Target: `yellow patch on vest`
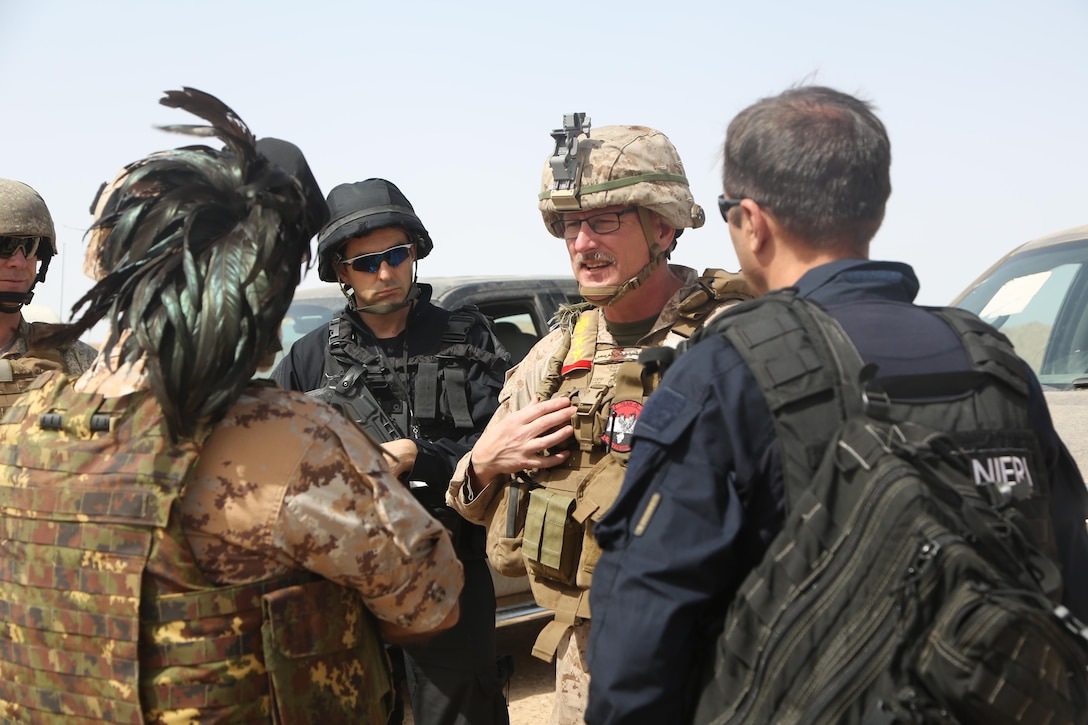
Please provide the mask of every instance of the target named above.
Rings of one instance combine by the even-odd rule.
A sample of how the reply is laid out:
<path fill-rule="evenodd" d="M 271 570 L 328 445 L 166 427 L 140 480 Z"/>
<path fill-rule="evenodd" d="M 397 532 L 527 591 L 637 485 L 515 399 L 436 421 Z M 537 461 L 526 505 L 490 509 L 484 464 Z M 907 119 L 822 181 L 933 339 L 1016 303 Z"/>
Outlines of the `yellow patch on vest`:
<path fill-rule="evenodd" d="M 574 370 L 581 369 L 590 369 L 596 351 L 598 316 L 597 310 L 591 310 L 580 315 L 571 337 L 571 344 L 563 365 L 562 374 L 565 375 Z"/>

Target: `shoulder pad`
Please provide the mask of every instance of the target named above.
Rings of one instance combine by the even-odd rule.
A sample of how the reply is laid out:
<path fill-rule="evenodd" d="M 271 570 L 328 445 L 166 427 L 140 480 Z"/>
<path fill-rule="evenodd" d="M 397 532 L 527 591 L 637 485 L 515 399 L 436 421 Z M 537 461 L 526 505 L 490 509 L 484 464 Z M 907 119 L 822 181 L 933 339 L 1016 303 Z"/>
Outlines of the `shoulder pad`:
<path fill-rule="evenodd" d="M 740 301 L 754 298 L 742 274 L 729 272 L 723 269 L 715 268 L 707 268 L 697 280 L 697 288 L 679 304 L 679 311 L 683 313 L 693 311 L 711 302 L 715 303 L 728 300 Z"/>

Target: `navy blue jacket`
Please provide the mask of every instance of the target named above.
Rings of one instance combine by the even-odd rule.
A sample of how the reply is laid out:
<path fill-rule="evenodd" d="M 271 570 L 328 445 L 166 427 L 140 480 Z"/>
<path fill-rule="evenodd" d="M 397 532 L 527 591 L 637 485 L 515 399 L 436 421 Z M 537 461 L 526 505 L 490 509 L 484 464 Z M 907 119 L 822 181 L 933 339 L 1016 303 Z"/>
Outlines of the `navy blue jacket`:
<path fill-rule="evenodd" d="M 722 615 L 744 577 L 755 566 L 784 520 L 782 471 L 772 415 L 753 377 L 736 352 L 718 335 L 710 335 L 677 360 L 647 402 L 634 430 L 634 445 L 622 490 L 615 504 L 594 529 L 604 552 L 595 570 L 590 599 L 593 616 L 588 655 L 590 691 L 586 722 L 591 724 L 681 722 L 692 702 L 693 655 L 708 645 L 707 627 Z M 919 282 L 908 265 L 853 259 L 813 268 L 796 283 L 800 295 L 821 303 L 839 320 L 866 362 L 877 362 L 882 376 L 969 369 L 969 363 L 957 336 L 944 322 L 912 303 Z M 1052 510 L 1066 583 L 1066 605 L 1081 617 L 1088 615 L 1088 494 L 1074 462 L 1055 432 L 1038 382 L 1033 383 L 1029 412 L 1051 475 L 1053 493 Z M 653 515 L 642 521 L 651 499 L 657 499 Z"/>

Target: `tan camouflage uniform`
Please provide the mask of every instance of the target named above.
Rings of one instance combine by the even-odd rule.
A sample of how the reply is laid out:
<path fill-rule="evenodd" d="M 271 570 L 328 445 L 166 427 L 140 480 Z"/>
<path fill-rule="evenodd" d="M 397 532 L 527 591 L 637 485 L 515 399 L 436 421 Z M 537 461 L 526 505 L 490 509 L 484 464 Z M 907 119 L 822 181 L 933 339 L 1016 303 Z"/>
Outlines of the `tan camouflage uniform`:
<path fill-rule="evenodd" d="M 94 347 L 81 341 L 76 341 L 68 345 L 64 346 L 59 349 L 63 361 L 64 371 L 73 376 L 79 376 L 90 367 L 98 353 Z M 33 323 L 21 318 L 16 336 L 6 349 L 0 353 L 0 357 L 10 359 L 23 357 L 28 352 L 28 345 L 27 341 L 30 337 Z"/>
<path fill-rule="evenodd" d="M 571 623 L 551 623 L 534 646 L 534 655 L 547 660 L 554 651 L 556 666 L 556 698 L 551 718 L 552 725 L 568 725 L 581 722 L 588 695 L 589 674 L 586 669 L 585 652 L 589 637 L 590 623 L 587 596 L 583 598 Z M 469 454 L 462 458 L 455 470 L 447 497 L 448 502 L 468 520 L 488 527 L 488 557 L 497 570 L 512 575 L 525 573 L 520 539 L 512 540 L 505 537 L 506 516 L 505 495 L 511 476 L 499 476 L 473 498 L 468 483 Z M 499 396 L 499 407 L 488 426 L 493 425 L 532 402 L 548 369 L 549 362 L 566 339 L 564 331 L 556 329 L 537 343 L 519 365 L 512 370 Z M 678 335 L 672 328 L 691 324 L 689 320 L 681 318 L 681 304 L 698 293 L 698 275 L 694 269 L 670 264 L 670 271 L 683 281 L 683 285 L 666 304 L 649 333 L 638 341 L 637 347 L 674 346 L 691 334 Z M 550 609 L 552 602 L 578 590 L 530 573 L 530 580 L 538 603 Z M 601 347 L 618 347 L 607 329 L 603 315 L 598 315 L 597 342 Z M 699 321 L 704 322 L 733 301 L 722 301 Z M 619 365 L 608 365 L 613 376 Z M 554 634 L 548 642 L 549 627 Z"/>
<path fill-rule="evenodd" d="M 390 473 L 378 449 L 358 428 L 332 409 L 304 395 L 269 386 L 248 388 L 206 440 L 194 475 L 181 502 L 186 534 L 204 574 L 217 584 L 250 583 L 303 568 L 360 592 L 373 615 L 413 631 L 427 632 L 443 621 L 455 604 L 461 588 L 461 568 L 444 529 Z M 110 398 L 146 387 L 141 371 L 130 369 L 111 374 L 101 360 L 76 383 L 76 390 L 98 392 Z"/>
<path fill-rule="evenodd" d="M 306 612 L 357 616 L 360 611 L 338 592 L 356 591 L 371 614 L 414 632 L 427 632 L 443 621 L 456 604 L 462 584 L 461 567 L 444 528 L 390 474 L 377 447 L 338 412 L 301 394 L 285 392 L 271 385 L 251 385 L 193 453 L 200 455 L 186 482 L 178 513 L 184 541 L 171 544 L 170 525 L 157 535 L 140 597 L 140 698 L 149 722 L 196 722 L 225 703 L 184 700 L 186 679 L 195 683 L 189 692 L 214 692 L 207 683 L 258 680 L 247 716 L 270 721 L 267 685 L 260 685 L 266 663 L 273 690 L 294 688 L 306 702 L 307 691 L 322 690 L 343 702 L 357 702 L 362 694 L 335 670 L 300 669 L 293 663 L 312 655 L 316 640 L 337 630 L 353 637 L 365 636 L 367 626 L 327 622 Z M 291 625 L 262 627 L 264 657 L 254 660 L 248 648 L 216 654 L 214 639 L 254 630 L 243 621 L 214 623 L 224 597 L 233 585 L 253 585 L 274 580 L 291 584 L 288 589 L 273 587 L 264 603 L 265 616 Z M 139 363 L 110 371 L 101 357 L 71 388 L 77 393 L 101 395 L 105 411 L 114 399 L 148 400 L 147 383 Z M 0 466 L 0 524 L 21 532 L 35 520 L 33 508 L 15 502 L 38 501 L 30 460 Z M 37 427 L 37 410 L 46 405 L 58 379 L 55 373 L 38 382 L 0 424 L 5 439 L 16 438 Z M 186 543 L 201 577 L 220 588 L 178 602 L 189 608 L 161 618 L 166 624 L 149 630 L 147 605 L 169 615 L 172 591 L 186 589 Z M 38 542 L 53 548 L 79 546 L 76 539 L 42 539 L 43 530 L 24 543 L 2 542 L 8 566 L 42 577 L 28 556 Z M 48 661 L 0 662 L 0 681 L 56 666 L 78 672 L 81 654 L 59 651 Z M 43 642 L 72 627 L 67 620 L 42 623 L 26 616 L 1 639 L 33 637 Z M 177 659 L 192 642 L 212 647 L 200 662 L 224 662 L 227 671 L 179 667 Z M 18 577 L 2 584 L 6 606 L 32 611 L 17 599 L 40 597 Z M 58 449 L 45 455 L 63 470 L 88 468 L 63 457 L 64 440 L 95 434 L 69 429 L 55 433 Z M 297 694 L 288 691 L 286 699 L 275 698 L 282 722 L 316 722 L 317 714 L 299 715 Z M 19 705 L 26 699 L 0 688 L 0 713 L 18 718 L 32 714 Z M 132 701 L 124 693 L 136 680 L 120 676 L 95 702 Z M 71 475 L 56 487 L 65 496 L 83 496 L 84 505 L 94 504 L 94 491 L 84 492 Z M 117 628 L 125 622 L 127 583 L 108 610 Z M 38 695 L 38 716 L 54 708 L 66 695 Z M 179 562 L 153 569 L 155 552 L 178 552 Z M 358 701 L 361 722 L 385 711 Z M 113 509 L 127 499 L 108 490 L 98 496 Z M 193 442 L 166 452 L 181 466 Z M 102 548 L 101 561 L 84 564 L 89 577 L 111 558 Z M 113 662 L 113 650 L 97 652 L 93 662 Z M 120 466 L 148 466 L 140 454 Z M 158 662 L 170 656 L 174 663 L 156 675 Z M 379 669 L 388 668 L 374 636 Z M 117 640 L 113 629 L 101 633 L 103 643 Z M 95 469 L 108 471 L 112 463 L 98 461 Z M 13 449 L 4 461 L 22 460 Z M 351 658 L 356 673 L 366 664 Z M 289 674 L 277 682 L 275 669 Z M 221 627 L 210 636 L 202 627 Z M 45 511 L 62 510 L 50 501 Z M 74 686 L 83 681 L 66 676 Z"/>

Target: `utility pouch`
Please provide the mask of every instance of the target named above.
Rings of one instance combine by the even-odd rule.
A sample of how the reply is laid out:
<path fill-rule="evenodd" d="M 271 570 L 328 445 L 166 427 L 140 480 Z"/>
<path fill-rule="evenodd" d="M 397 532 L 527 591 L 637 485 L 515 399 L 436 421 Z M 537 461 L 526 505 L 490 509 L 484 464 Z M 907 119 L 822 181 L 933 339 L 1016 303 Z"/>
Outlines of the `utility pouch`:
<path fill-rule="evenodd" d="M 511 483 L 508 489 L 495 497 L 489 505 L 486 518 L 488 528 L 486 539 L 486 552 L 488 560 L 494 570 L 501 575 L 509 577 L 521 577 L 527 574 L 525 559 L 522 554 L 523 532 L 525 525 L 529 496 L 524 483 Z M 516 488 L 516 494 L 512 496 L 509 488 Z"/>
<path fill-rule="evenodd" d="M 393 689 L 388 658 L 382 645 L 373 618 L 358 593 L 323 580 L 276 590 L 263 597 L 263 647 L 273 703 L 272 722 L 287 723 L 323 720 L 327 722 L 385 722 L 392 708 Z"/>
<path fill-rule="evenodd" d="M 579 558 L 583 536 L 583 527 L 572 518 L 577 503 L 572 496 L 542 488 L 530 492 L 524 534 L 523 551 L 529 570 L 537 576 L 558 581 L 569 585 L 576 583 L 575 568 Z"/>
<path fill-rule="evenodd" d="M 961 721 L 992 723 L 996 725 L 1024 722 L 1075 722 L 1080 716 L 1071 687 L 1076 687 L 1076 673 L 1086 658 L 1084 634 L 1073 638 L 1062 632 L 1063 622 L 1053 611 L 1055 607 L 1045 596 L 1032 592 L 1013 590 L 995 590 L 983 582 L 969 581 L 961 584 L 941 608 L 919 656 L 918 672 L 929 691 L 950 694 L 948 706 Z"/>

